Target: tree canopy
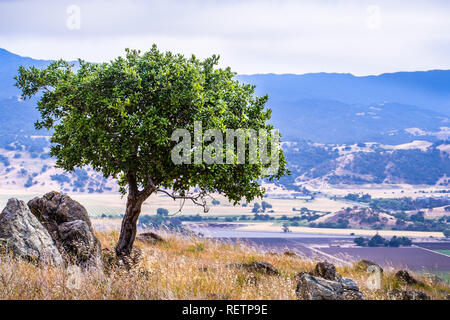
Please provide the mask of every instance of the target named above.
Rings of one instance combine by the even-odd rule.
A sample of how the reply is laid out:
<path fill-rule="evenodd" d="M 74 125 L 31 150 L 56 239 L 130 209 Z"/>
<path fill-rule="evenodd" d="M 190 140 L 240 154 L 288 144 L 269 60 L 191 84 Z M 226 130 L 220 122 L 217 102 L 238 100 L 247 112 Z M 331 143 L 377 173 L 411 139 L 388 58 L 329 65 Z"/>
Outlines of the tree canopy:
<path fill-rule="evenodd" d="M 230 68 L 217 68 L 219 57 L 213 56 L 203 60 L 169 52 L 160 52 L 155 45 L 146 53 L 127 49 L 125 57 L 119 57 L 107 63 L 91 63 L 80 60 L 74 65 L 62 60 L 53 62 L 45 69 L 20 67 L 15 85 L 21 89 L 24 100 L 38 95 L 37 107 L 43 117 L 35 124 L 37 128 L 53 129 L 51 155 L 56 157 L 58 167 L 71 171 L 78 167 L 91 166 L 108 178 L 117 178 L 123 193 L 127 192 L 139 207 L 154 191 L 169 190 L 183 198 L 188 190 L 195 187 L 206 193 L 220 192 L 236 203 L 245 197 L 249 201 L 256 197 L 261 197 L 264 191 L 259 184 L 260 179 L 274 180 L 287 173 L 283 151 L 279 149 L 279 165 L 276 172 L 268 173 L 263 170 L 271 165 L 259 161 L 255 163 L 209 164 L 202 163 L 176 164 L 171 160 L 171 152 L 177 142 L 172 139 L 174 129 L 186 129 L 193 133 L 195 121 L 201 121 L 203 130 L 212 129 L 226 130 L 240 128 L 269 131 L 273 129 L 269 122 L 271 111 L 266 106 L 268 96 L 256 97 L 254 86 L 238 82 Z M 202 147 L 207 148 L 206 141 Z"/>

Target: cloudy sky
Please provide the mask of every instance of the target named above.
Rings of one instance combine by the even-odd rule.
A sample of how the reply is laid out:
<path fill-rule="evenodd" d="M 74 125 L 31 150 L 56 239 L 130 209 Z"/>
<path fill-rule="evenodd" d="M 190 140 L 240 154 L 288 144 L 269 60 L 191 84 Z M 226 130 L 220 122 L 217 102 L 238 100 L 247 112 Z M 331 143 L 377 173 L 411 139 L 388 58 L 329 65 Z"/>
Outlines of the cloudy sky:
<path fill-rule="evenodd" d="M 91 61 L 106 61 L 122 53 L 126 47 L 147 50 L 154 42 L 162 49 L 205 57 L 214 53 L 221 54 L 223 65 L 228 65 L 240 74 L 264 73 L 349 72 L 357 75 L 378 74 L 387 72 L 438 69 L 450 69 L 450 1 L 440 0 L 409 1 L 323 0 L 308 1 L 292 0 L 193 0 L 174 0 L 146 1 L 142 0 L 76 1 L 0 0 L 0 47 L 21 55 L 49 59 L 63 58 L 68 59 L 81 58 Z"/>

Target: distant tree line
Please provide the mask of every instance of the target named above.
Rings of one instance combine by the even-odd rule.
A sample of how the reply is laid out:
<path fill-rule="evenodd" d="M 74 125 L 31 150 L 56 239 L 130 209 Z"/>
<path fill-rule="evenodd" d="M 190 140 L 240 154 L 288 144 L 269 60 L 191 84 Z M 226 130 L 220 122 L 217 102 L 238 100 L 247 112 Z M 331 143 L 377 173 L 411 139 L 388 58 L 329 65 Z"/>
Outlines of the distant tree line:
<path fill-rule="evenodd" d="M 387 240 L 378 234 L 377 234 L 370 239 L 365 237 L 358 237 L 354 239 L 354 243 L 358 246 L 365 247 L 391 247 L 410 246 L 412 245 L 412 241 L 408 238 L 403 236 L 401 237 L 394 236 L 389 240 Z"/>

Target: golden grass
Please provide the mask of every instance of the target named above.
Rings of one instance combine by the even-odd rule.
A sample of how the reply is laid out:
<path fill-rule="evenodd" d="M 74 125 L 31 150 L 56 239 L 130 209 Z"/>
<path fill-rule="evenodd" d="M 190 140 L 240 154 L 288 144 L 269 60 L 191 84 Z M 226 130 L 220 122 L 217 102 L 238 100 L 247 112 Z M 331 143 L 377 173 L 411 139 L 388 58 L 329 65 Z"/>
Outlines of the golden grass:
<path fill-rule="evenodd" d="M 256 248 L 251 248 L 242 244 L 228 244 L 206 239 L 164 234 L 166 242 L 153 245 L 136 242 L 136 246 L 141 253 L 141 257 L 135 266 L 129 270 L 122 268 L 113 268 L 105 271 L 93 270 L 82 272 L 77 279 L 79 282 L 77 288 L 67 287 L 71 276 L 68 269 L 37 266 L 22 260 L 15 259 L 7 255 L 0 256 L 0 299 L 87 299 L 91 300 L 106 299 L 284 299 L 296 299 L 294 276 L 299 272 L 312 270 L 316 262 L 303 257 L 262 252 Z M 383 276 L 383 289 L 374 291 L 367 288 L 366 281 L 368 274 L 357 266 L 338 266 L 338 271 L 344 276 L 355 280 L 368 299 L 388 299 L 388 290 L 407 288 L 396 280 L 392 273 L 388 273 Z M 227 266 L 228 264 L 238 262 L 247 263 L 260 260 L 269 262 L 280 270 L 280 276 L 271 276 L 252 273 Z M 432 299 L 444 299 L 450 292 L 448 284 L 433 284 L 430 279 L 414 275 L 425 283 L 425 287 L 415 288 L 427 293 Z M 114 231 L 97 233 L 103 248 L 113 250 L 119 234 Z"/>

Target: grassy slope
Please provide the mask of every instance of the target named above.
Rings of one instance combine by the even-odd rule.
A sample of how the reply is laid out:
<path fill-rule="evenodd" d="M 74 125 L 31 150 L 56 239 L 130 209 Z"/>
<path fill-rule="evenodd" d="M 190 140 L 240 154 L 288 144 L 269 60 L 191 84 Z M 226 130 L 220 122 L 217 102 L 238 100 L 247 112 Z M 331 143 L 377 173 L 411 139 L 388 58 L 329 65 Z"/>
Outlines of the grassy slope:
<path fill-rule="evenodd" d="M 298 272 L 312 270 L 316 262 L 306 258 L 270 253 L 265 254 L 243 245 L 235 245 L 220 243 L 204 239 L 167 235 L 167 242 L 153 245 L 137 242 L 135 246 L 141 250 L 141 258 L 132 270 L 114 269 L 106 273 L 90 271 L 83 274 L 80 278 L 80 289 L 70 291 L 66 286 L 69 274 L 65 269 L 37 267 L 27 262 L 15 260 L 7 256 L 0 256 L 0 299 L 296 299 L 295 291 L 296 283 L 294 277 Z M 368 299 L 387 299 L 387 291 L 397 288 L 409 289 L 394 278 L 393 273 L 385 273 L 383 281 L 383 289 L 375 291 L 369 290 L 365 285 L 367 277 L 366 271 L 355 267 L 338 267 L 338 271 L 344 276 L 355 279 Z M 227 263 L 240 262 L 251 262 L 257 260 L 263 260 L 272 264 L 280 270 L 281 276 L 268 276 L 250 273 L 227 267 Z M 419 277 L 426 283 L 425 287 L 415 288 L 425 292 L 435 299 L 443 298 L 450 293 L 450 287 L 444 284 L 434 285 L 425 277 Z M 97 234 L 104 248 L 113 249 L 118 236 L 117 232 Z"/>

